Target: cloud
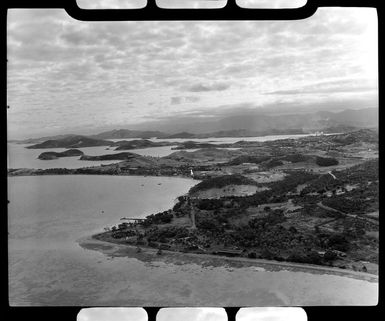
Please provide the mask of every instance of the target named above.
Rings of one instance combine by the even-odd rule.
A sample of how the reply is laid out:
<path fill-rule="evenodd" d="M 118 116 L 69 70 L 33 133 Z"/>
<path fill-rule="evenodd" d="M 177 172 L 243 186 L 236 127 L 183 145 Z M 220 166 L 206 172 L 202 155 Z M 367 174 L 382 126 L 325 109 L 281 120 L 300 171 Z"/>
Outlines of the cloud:
<path fill-rule="evenodd" d="M 309 19 L 294 21 L 181 21 L 85 22 L 74 20 L 61 9 L 12 9 L 8 11 L 7 32 L 7 68 L 8 104 L 12 107 L 9 112 L 9 135 L 49 134 L 50 124 L 56 123 L 57 131 L 65 131 L 90 125 L 126 126 L 157 117 L 164 117 L 196 110 L 198 101 L 201 109 L 211 110 L 224 105 L 241 105 L 249 102 L 259 107 L 285 103 L 309 105 L 339 100 L 347 103 L 357 98 L 364 100 L 372 99 L 377 92 L 376 85 L 378 77 L 377 36 L 377 18 L 375 9 L 365 8 L 321 8 Z M 134 102 L 127 114 L 127 100 Z M 57 115 L 59 111 L 63 114 L 58 120 Z M 99 0 L 96 5 L 104 5 Z M 90 122 L 91 114 L 94 120 Z"/>
<path fill-rule="evenodd" d="M 173 96 L 175 97 L 171 97 L 171 104 L 173 105 L 177 105 L 183 103 L 194 103 L 200 101 L 200 97 L 194 96 Z"/>
<path fill-rule="evenodd" d="M 180 104 L 182 101 L 183 97 L 171 97 L 171 104 Z"/>
<path fill-rule="evenodd" d="M 306 94 L 335 93 L 352 92 L 356 93 L 370 91 L 377 91 L 378 89 L 376 82 L 372 80 L 370 82 L 366 79 L 358 80 L 345 79 L 343 80 L 317 83 L 299 88 L 293 89 L 272 91 L 264 94 L 271 95 L 299 95 Z"/>
<path fill-rule="evenodd" d="M 186 96 L 185 99 L 187 102 L 196 102 L 200 101 L 200 97 L 194 96 Z"/>
<path fill-rule="evenodd" d="M 207 84 L 198 83 L 190 86 L 186 88 L 187 91 L 194 92 L 199 92 L 218 91 L 222 91 L 228 89 L 230 86 L 230 84 L 223 83 L 219 83 Z"/>

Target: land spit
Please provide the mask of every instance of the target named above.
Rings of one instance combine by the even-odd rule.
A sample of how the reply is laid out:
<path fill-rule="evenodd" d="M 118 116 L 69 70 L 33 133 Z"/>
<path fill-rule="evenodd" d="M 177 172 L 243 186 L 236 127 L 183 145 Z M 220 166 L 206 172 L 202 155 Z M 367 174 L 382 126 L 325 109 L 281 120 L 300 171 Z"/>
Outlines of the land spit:
<path fill-rule="evenodd" d="M 129 257 L 144 261 L 154 261 L 175 262 L 182 264 L 186 262 L 200 264 L 204 262 L 205 266 L 214 266 L 212 267 L 222 266 L 231 269 L 247 267 L 255 267 L 255 272 L 268 271 L 297 271 L 321 274 L 330 274 L 378 283 L 378 275 L 345 269 L 307 264 L 302 264 L 290 262 L 280 262 L 272 260 L 258 259 L 252 259 L 241 257 L 230 257 L 208 254 L 204 254 L 183 252 L 179 252 L 168 250 L 162 250 L 162 255 L 157 255 L 158 249 L 146 246 L 140 246 L 141 250 L 138 254 L 137 246 L 102 240 L 98 239 L 98 235 L 94 235 L 77 240 L 78 244 L 83 248 L 89 250 L 93 250 L 101 252 L 110 257 Z"/>

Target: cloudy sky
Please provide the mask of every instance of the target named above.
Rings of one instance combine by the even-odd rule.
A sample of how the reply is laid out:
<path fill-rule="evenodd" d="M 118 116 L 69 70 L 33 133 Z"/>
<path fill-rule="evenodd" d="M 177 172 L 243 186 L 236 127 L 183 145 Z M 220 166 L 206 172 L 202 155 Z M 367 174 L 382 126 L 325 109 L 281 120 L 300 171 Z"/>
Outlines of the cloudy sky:
<path fill-rule="evenodd" d="M 85 308 L 80 311 L 77 317 L 77 321 L 147 321 L 148 319 L 146 311 L 142 308 Z"/>
<path fill-rule="evenodd" d="M 356 107 L 377 107 L 377 17 L 375 9 L 353 8 L 321 8 L 309 19 L 294 21 L 246 21 L 106 22 L 83 22 L 72 19 L 62 10 L 15 9 L 8 12 L 8 103 L 9 139 L 14 139 L 64 133 L 95 133 L 103 129 L 124 128 L 169 117 L 194 115 L 205 118 L 222 111 L 245 106 L 250 109 L 272 108 L 276 105 L 301 106 L 319 105 L 351 107 L 352 100 Z"/>

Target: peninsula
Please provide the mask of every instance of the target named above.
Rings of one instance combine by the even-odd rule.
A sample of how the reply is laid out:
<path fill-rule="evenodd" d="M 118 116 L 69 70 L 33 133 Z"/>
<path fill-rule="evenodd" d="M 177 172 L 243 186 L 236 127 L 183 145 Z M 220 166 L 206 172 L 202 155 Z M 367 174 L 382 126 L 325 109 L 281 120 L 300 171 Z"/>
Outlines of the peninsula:
<path fill-rule="evenodd" d="M 165 157 L 150 157 L 128 152 L 112 155 L 90 156 L 83 155 L 81 159 L 93 160 L 112 159 L 123 160 L 114 164 L 74 169 L 9 169 L 8 176 L 64 174 L 146 175 L 191 177 L 201 181 L 185 195 L 180 196 L 173 209 L 151 215 L 140 221 L 126 220 L 92 237 L 99 240 L 142 247 L 152 247 L 160 251 L 165 250 L 242 257 L 252 260 L 258 258 L 272 260 L 331 266 L 377 274 L 379 221 L 378 132 L 370 128 L 341 134 L 312 136 L 263 142 L 241 141 L 228 145 L 232 149 L 205 147 L 191 152 L 177 151 Z"/>

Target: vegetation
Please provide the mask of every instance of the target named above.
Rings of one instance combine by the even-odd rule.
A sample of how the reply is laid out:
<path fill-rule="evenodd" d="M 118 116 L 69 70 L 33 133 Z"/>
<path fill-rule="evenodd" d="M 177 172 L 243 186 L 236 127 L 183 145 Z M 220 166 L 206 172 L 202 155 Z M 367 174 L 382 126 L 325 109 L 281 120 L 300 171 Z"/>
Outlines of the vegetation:
<path fill-rule="evenodd" d="M 199 220 L 197 224 L 197 227 L 200 229 L 212 231 L 222 231 L 223 229 L 223 228 L 217 219 L 211 218 L 204 218 L 200 220 Z"/>
<path fill-rule="evenodd" d="M 175 147 L 171 149 L 175 150 L 186 149 L 207 148 L 213 148 L 217 147 L 217 145 L 208 143 L 204 143 L 192 141 L 187 141 L 179 144 Z"/>
<path fill-rule="evenodd" d="M 136 157 L 141 157 L 138 155 L 133 153 L 127 152 L 120 152 L 122 153 L 109 154 L 97 156 L 91 156 L 85 155 L 81 156 L 80 160 L 94 161 L 107 160 L 127 160 Z"/>
<path fill-rule="evenodd" d="M 226 175 L 207 179 L 199 183 L 190 189 L 189 193 L 191 194 L 203 190 L 205 190 L 213 188 L 221 188 L 230 185 L 256 185 L 256 182 L 253 180 L 238 174 L 233 174 L 235 175 Z"/>
<path fill-rule="evenodd" d="M 316 164 L 319 166 L 331 166 L 338 165 L 339 163 L 337 159 L 333 158 L 323 157 L 318 157 L 320 156 L 316 157 Z"/>
<path fill-rule="evenodd" d="M 281 160 L 288 161 L 292 163 L 295 163 L 304 162 L 310 159 L 311 158 L 302 154 L 289 154 L 281 158 Z"/>
<path fill-rule="evenodd" d="M 188 237 L 189 233 L 189 232 L 185 227 L 181 227 L 171 226 L 172 227 L 162 228 L 158 228 L 149 230 L 146 234 L 147 240 L 151 242 L 158 242 L 165 243 L 170 239 L 178 239 Z"/>
<path fill-rule="evenodd" d="M 270 156 L 258 156 L 246 155 L 243 155 L 236 157 L 229 161 L 226 165 L 239 165 L 244 163 L 248 163 L 259 164 L 263 162 L 267 161 L 272 157 Z"/>
<path fill-rule="evenodd" d="M 223 206 L 224 201 L 219 199 L 199 199 L 201 200 L 197 200 L 196 203 L 197 207 L 201 210 L 214 210 L 222 208 Z"/>
<path fill-rule="evenodd" d="M 362 163 L 349 168 L 343 171 L 338 173 L 338 178 L 344 183 L 348 183 L 353 184 L 360 183 L 364 180 L 373 182 L 378 180 L 379 174 L 378 176 L 379 166 L 378 158 L 374 159 L 368 160 Z"/>
<path fill-rule="evenodd" d="M 156 214 L 152 214 L 146 217 L 145 221 L 142 223 L 141 224 L 145 226 L 147 226 L 155 224 L 164 224 L 169 223 L 171 222 L 173 218 L 173 214 L 169 211 L 165 211 Z"/>
<path fill-rule="evenodd" d="M 325 205 L 345 213 L 349 213 L 358 214 L 366 212 L 366 210 L 371 208 L 373 204 L 373 199 L 369 198 L 370 199 L 359 197 L 356 198 L 343 195 L 339 195 L 334 197 L 325 199 L 321 202 Z"/>
<path fill-rule="evenodd" d="M 345 252 L 349 250 L 350 245 L 348 240 L 344 234 L 332 234 L 327 240 L 327 247 L 331 249 Z"/>
<path fill-rule="evenodd" d="M 270 159 L 270 160 L 263 163 L 263 166 L 268 169 L 269 169 L 279 166 L 283 165 L 283 162 L 281 160 L 277 159 Z"/>
<path fill-rule="evenodd" d="M 266 203 L 273 202 L 282 202 L 287 201 L 289 197 L 288 197 L 287 193 L 294 190 L 297 186 L 305 183 L 312 180 L 319 176 L 312 173 L 302 171 L 288 172 L 283 180 L 274 182 L 267 183 L 263 186 L 269 187 L 271 189 L 258 192 L 253 195 L 242 197 L 232 197 L 232 199 L 236 200 L 241 208 L 246 208 L 250 206 L 255 206 Z"/>
<path fill-rule="evenodd" d="M 293 253 L 288 256 L 287 260 L 290 261 L 299 263 L 316 264 L 321 264 L 322 260 L 322 259 L 321 255 L 317 252 L 312 250 L 308 251 L 306 251 L 302 249 L 298 250 L 294 250 Z"/>
<path fill-rule="evenodd" d="M 374 130 L 368 129 L 360 129 L 362 130 L 354 131 L 340 135 L 332 136 L 330 139 L 334 144 L 347 145 L 353 144 L 358 142 L 377 143 L 378 141 L 378 134 L 379 133 Z"/>
<path fill-rule="evenodd" d="M 63 152 L 44 152 L 39 155 L 38 158 L 44 160 L 49 160 L 58 158 L 63 157 L 80 156 L 84 154 L 82 151 L 75 149 L 70 149 Z"/>

